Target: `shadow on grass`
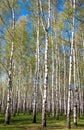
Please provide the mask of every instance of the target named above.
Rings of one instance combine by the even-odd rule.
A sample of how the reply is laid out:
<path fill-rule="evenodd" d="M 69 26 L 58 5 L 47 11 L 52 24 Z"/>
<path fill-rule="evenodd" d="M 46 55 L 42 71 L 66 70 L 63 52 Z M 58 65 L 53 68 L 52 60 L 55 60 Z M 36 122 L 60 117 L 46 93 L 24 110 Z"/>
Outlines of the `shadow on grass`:
<path fill-rule="evenodd" d="M 84 124 L 79 124 L 78 123 L 77 127 L 84 128 Z M 84 121 L 82 122 L 84 123 Z"/>
<path fill-rule="evenodd" d="M 47 127 L 49 130 L 54 129 L 52 130 L 56 129 L 54 130 L 59 129 L 59 130 L 63 129 L 61 130 L 65 129 L 65 126 L 57 125 L 58 124 L 54 125 L 47 126 Z"/>
<path fill-rule="evenodd" d="M 42 127 L 41 120 L 42 116 L 41 118 L 41 114 L 38 114 L 37 117 L 37 123 L 32 123 L 32 113 L 30 116 L 28 113 L 24 115 L 22 114 L 18 115 L 20 116 L 16 115 L 14 118 L 12 115 L 10 125 L 4 125 L 3 126 L 5 117 L 2 115 L 0 115 L 0 129 L 3 130 L 12 130 L 10 129 L 15 130 L 65 130 L 66 128 L 66 117 L 64 116 L 59 116 L 59 120 L 56 120 L 55 117 L 49 116 L 51 117 L 47 117 L 47 127 L 45 128 Z M 72 123 L 72 129 L 70 130 L 84 130 L 84 118 L 82 118 L 78 120 L 78 124 L 77 127 L 73 126 L 73 120 Z"/>
<path fill-rule="evenodd" d="M 32 114 L 31 116 L 29 115 L 24 116 L 26 115 L 18 115 L 20 116 L 12 117 L 11 122 L 11 124 L 20 125 L 26 125 L 24 124 L 28 125 L 32 124 L 33 125 L 41 124 L 41 120 L 39 120 L 37 119 L 36 123 L 32 123 Z"/>
<path fill-rule="evenodd" d="M 5 123 L 5 119 L 0 119 L 0 124 L 4 124 Z"/>
<path fill-rule="evenodd" d="M 26 118 L 22 118 L 20 115 L 19 119 L 17 115 L 16 117 L 12 117 L 10 123 L 11 124 L 16 124 L 14 125 L 21 124 L 31 124 L 32 122 L 32 118 L 29 119 L 28 117 Z M 0 119 L 0 124 L 5 124 L 5 118 L 1 119 L 3 118 Z M 38 121 L 38 123 L 39 123 L 39 122 Z"/>
<path fill-rule="evenodd" d="M 4 120 L 0 120 L 0 125 L 5 124 L 5 121 Z"/>

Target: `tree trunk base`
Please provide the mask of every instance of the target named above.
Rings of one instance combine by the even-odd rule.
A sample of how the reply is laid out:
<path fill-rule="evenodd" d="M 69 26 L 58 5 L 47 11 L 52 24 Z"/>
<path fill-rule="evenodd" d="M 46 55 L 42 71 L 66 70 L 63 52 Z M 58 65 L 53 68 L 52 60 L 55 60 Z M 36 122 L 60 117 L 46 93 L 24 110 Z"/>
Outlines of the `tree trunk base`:
<path fill-rule="evenodd" d="M 47 126 L 46 123 L 47 122 L 43 122 L 42 124 L 43 128 Z"/>
<path fill-rule="evenodd" d="M 71 129 L 71 124 L 69 123 L 67 123 L 67 128 L 70 129 Z"/>
<path fill-rule="evenodd" d="M 56 116 L 56 120 L 59 120 L 59 116 Z"/>
<path fill-rule="evenodd" d="M 77 122 L 76 123 L 75 121 L 74 126 L 77 126 Z"/>
<path fill-rule="evenodd" d="M 36 123 L 36 109 L 33 114 L 33 118 L 32 123 Z"/>
<path fill-rule="evenodd" d="M 16 114 L 15 111 L 13 115 L 15 118 Z"/>
<path fill-rule="evenodd" d="M 34 116 L 32 123 L 36 123 L 36 118 Z"/>

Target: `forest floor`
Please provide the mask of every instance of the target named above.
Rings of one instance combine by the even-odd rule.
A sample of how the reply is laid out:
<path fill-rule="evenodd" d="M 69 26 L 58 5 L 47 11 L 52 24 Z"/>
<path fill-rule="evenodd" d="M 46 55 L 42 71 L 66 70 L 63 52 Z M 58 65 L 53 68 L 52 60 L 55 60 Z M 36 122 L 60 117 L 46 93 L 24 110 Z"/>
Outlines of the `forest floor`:
<path fill-rule="evenodd" d="M 49 118 L 47 115 L 47 127 L 45 128 L 42 127 L 41 122 L 41 113 L 37 114 L 37 121 L 36 125 L 35 123 L 32 123 L 32 113 L 31 115 L 27 113 L 25 115 L 21 113 L 20 115 L 19 113 L 19 117 L 17 114 L 14 118 L 12 115 L 10 125 L 5 125 L 4 122 L 4 117 L 1 113 L 0 116 L 0 130 L 67 130 L 66 125 L 66 117 L 62 116 L 59 117 L 59 120 L 57 120 L 51 116 Z M 78 125 L 76 128 L 73 124 L 73 119 L 71 123 L 72 125 L 72 126 L 70 130 L 84 130 L 84 117 L 81 117 L 78 121 Z"/>

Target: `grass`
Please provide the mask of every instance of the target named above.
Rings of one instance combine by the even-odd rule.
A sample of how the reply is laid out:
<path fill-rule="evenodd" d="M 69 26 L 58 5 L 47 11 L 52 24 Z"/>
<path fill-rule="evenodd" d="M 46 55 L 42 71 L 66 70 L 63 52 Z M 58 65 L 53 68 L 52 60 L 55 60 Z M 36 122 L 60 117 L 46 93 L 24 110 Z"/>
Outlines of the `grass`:
<path fill-rule="evenodd" d="M 47 115 L 47 127 L 45 128 L 42 127 L 41 122 L 41 114 L 40 112 L 37 116 L 37 123 L 32 123 L 32 113 L 30 116 L 27 112 L 24 116 L 22 112 L 19 116 L 13 117 L 12 115 L 10 125 L 5 125 L 4 122 L 4 117 L 1 113 L 0 116 L 0 130 L 67 130 L 66 125 L 66 118 L 64 116 L 60 116 L 59 119 L 60 120 L 57 120 L 51 116 L 49 118 Z M 73 124 L 73 122 L 71 122 L 72 126 L 71 130 L 84 130 L 84 117 L 82 117 L 82 118 L 78 120 L 78 125 L 76 128 Z"/>

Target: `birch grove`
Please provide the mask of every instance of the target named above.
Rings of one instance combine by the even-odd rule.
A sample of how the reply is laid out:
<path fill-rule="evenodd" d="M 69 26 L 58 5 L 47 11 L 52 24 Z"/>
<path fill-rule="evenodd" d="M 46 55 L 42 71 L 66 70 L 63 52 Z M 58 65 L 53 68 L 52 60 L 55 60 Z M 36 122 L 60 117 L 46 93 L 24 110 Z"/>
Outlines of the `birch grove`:
<path fill-rule="evenodd" d="M 58 125 L 56 123 L 60 122 L 63 117 L 67 125 L 64 127 L 70 128 L 79 126 L 79 122 L 84 116 L 84 24 L 83 13 L 84 3 L 82 0 L 78 1 L 74 0 L 64 1 L 54 0 L 30 0 L 23 0 L 20 2 L 19 0 L 13 1 L 15 0 L 2 0 L 0 3 L 0 112 L 4 117 L 5 124 L 10 124 L 12 120 L 11 116 L 15 119 L 23 114 L 25 117 L 29 112 L 29 115 L 27 115 L 32 117 L 32 123 L 37 123 L 33 125 L 36 125 L 40 122 L 43 128 L 50 124 L 46 122 L 48 121 L 52 122 L 54 118 L 56 122 L 53 125 Z M 39 117 L 40 114 L 41 120 Z M 74 125 L 73 127 L 72 122 Z"/>

